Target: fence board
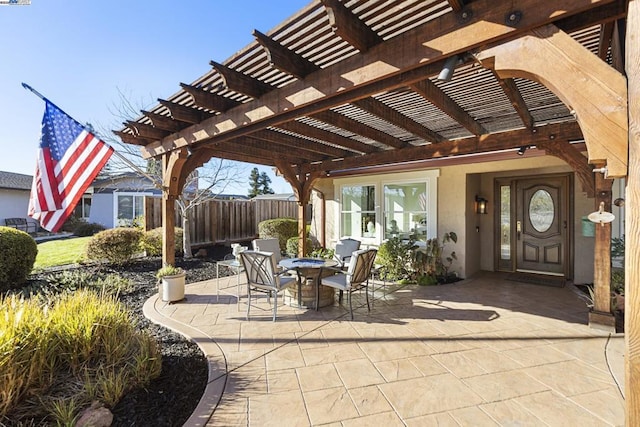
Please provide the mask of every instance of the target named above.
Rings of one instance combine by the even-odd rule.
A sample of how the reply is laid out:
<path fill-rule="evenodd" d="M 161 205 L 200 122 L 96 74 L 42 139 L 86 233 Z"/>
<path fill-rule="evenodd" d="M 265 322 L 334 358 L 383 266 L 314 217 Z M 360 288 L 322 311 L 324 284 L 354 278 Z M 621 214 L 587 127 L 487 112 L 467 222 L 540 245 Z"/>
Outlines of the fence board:
<path fill-rule="evenodd" d="M 227 244 L 233 242 L 254 239 L 258 234 L 258 223 L 265 220 L 279 218 L 297 218 L 297 202 L 293 201 L 265 200 L 212 200 L 189 210 L 190 225 L 192 246 L 201 246 L 211 244 Z M 162 227 L 162 213 L 161 197 L 145 197 L 145 226 L 147 230 Z M 182 219 L 178 209 L 176 209 L 176 226 L 182 225 Z"/>

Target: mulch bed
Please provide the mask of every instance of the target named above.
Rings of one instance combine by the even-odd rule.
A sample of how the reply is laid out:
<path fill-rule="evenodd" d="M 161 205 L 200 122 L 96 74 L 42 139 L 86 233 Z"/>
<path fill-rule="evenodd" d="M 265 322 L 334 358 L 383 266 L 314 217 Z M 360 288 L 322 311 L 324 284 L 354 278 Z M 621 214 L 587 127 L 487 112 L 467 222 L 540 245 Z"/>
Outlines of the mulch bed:
<path fill-rule="evenodd" d="M 155 273 L 161 266 L 161 258 L 144 258 L 117 269 L 103 267 L 98 270 L 105 273 L 116 273 L 131 280 L 134 286 L 130 292 L 120 295 L 120 299 L 131 311 L 136 323 L 136 328 L 146 331 L 155 337 L 160 344 L 162 355 L 162 371 L 160 376 L 152 381 L 146 388 L 129 391 L 112 410 L 114 417 L 113 426 L 181 426 L 188 419 L 200 400 L 207 382 L 208 368 L 206 359 L 197 345 L 180 335 L 149 321 L 142 313 L 142 307 L 145 301 L 157 292 Z M 176 265 L 184 268 L 187 272 L 186 281 L 190 283 L 214 278 L 216 274 L 215 262 L 213 258 L 196 258 L 188 260 L 177 258 Z M 43 275 L 34 275 L 29 279 L 34 281 L 43 280 Z M 89 267 L 76 267 L 96 272 L 97 266 Z"/>

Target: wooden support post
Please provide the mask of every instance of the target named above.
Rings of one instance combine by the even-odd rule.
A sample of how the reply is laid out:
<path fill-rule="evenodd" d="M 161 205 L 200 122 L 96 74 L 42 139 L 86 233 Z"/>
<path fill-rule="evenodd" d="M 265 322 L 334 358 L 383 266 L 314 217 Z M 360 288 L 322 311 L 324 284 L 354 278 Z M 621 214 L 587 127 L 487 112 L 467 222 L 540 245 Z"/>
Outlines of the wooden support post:
<path fill-rule="evenodd" d="M 625 255 L 625 340 L 626 346 L 625 365 L 625 418 L 627 426 L 640 426 L 640 104 L 638 100 L 640 96 L 640 0 L 629 0 L 628 5 L 626 45 L 626 70 L 628 89 L 629 156 L 625 203 L 625 238 L 626 242 Z"/>
<path fill-rule="evenodd" d="M 306 225 L 307 221 L 306 214 L 307 210 L 306 208 L 306 204 L 299 200 L 298 211 L 298 235 L 300 244 L 298 246 L 298 256 L 303 257 L 307 254 L 308 250 L 306 235 Z"/>
<path fill-rule="evenodd" d="M 615 332 L 615 318 L 611 310 L 611 291 L 610 287 L 611 277 L 611 223 L 604 224 L 596 224 L 595 229 L 594 268 L 594 304 L 593 311 L 589 313 L 589 325 L 594 328 Z M 600 209 L 600 204 L 604 202 L 604 210 L 610 213 L 612 196 L 611 192 L 612 184 L 612 180 L 605 179 L 602 173 L 596 173 L 595 180 L 596 191 L 595 206 L 596 210 Z"/>
<path fill-rule="evenodd" d="M 163 187 L 162 206 L 162 232 L 163 236 L 162 257 L 163 266 L 175 264 L 175 199 L 170 193 L 170 187 Z M 162 168 L 163 176 L 170 174 L 170 154 L 164 154 L 162 157 Z"/>

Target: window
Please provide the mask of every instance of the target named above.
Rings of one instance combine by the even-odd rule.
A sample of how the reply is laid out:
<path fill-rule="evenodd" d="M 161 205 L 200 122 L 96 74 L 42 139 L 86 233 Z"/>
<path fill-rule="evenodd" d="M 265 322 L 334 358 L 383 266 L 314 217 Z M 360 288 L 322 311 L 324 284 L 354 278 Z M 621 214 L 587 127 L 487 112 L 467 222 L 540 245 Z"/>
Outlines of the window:
<path fill-rule="evenodd" d="M 362 186 L 346 186 L 342 187 L 341 233 L 342 235 L 357 238 L 367 237 L 372 238 L 376 236 L 375 230 L 376 224 L 375 201 L 375 186 L 367 185 Z"/>
<path fill-rule="evenodd" d="M 366 245 L 377 245 L 394 236 L 404 239 L 412 237 L 423 243 L 428 239 L 436 237 L 437 233 L 437 180 L 440 174 L 438 169 L 397 173 L 339 178 L 334 179 L 334 189 L 339 206 L 335 218 L 335 226 L 332 237 L 336 240 L 347 236 L 361 240 Z"/>
<path fill-rule="evenodd" d="M 117 199 L 116 226 L 132 226 L 137 218 L 144 216 L 144 200 L 145 194 L 118 194 Z"/>
<path fill-rule="evenodd" d="M 428 223 L 428 195 L 426 182 L 414 182 L 416 183 L 385 184 L 383 188 L 384 194 L 384 209 L 385 239 L 393 237 L 408 238 L 412 236 L 417 240 L 422 241 L 426 241 L 427 237 Z"/>
<path fill-rule="evenodd" d="M 83 195 L 74 209 L 74 216 L 82 219 L 89 220 L 90 214 L 91 205 L 92 197 L 91 195 Z"/>

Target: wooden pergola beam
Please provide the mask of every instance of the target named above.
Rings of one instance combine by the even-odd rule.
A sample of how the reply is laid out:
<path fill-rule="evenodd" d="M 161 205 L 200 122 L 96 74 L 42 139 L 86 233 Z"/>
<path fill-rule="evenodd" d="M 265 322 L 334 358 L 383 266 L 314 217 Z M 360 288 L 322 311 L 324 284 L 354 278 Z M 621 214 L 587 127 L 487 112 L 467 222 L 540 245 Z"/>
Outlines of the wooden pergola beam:
<path fill-rule="evenodd" d="M 232 138 L 303 116 L 313 114 L 332 107 L 421 80 L 440 71 L 438 61 L 453 54 L 474 49 L 491 42 L 516 36 L 532 28 L 612 2 L 612 0 L 566 0 L 561 7 L 553 2 L 540 2 L 536 0 L 516 0 L 508 4 L 496 4 L 490 0 L 479 0 L 474 3 L 473 16 L 462 24 L 455 16 L 443 15 L 440 19 L 427 22 L 373 47 L 369 51 L 352 56 L 307 76 L 305 80 L 299 80 L 272 91 L 262 97 L 233 108 L 226 113 L 209 119 L 158 142 L 147 146 L 142 152 L 145 157 L 155 156 L 184 145 L 226 138 Z M 528 10 L 527 19 L 514 26 L 503 24 L 505 15 L 513 10 Z"/>
<path fill-rule="evenodd" d="M 513 78 L 508 78 L 502 79 L 493 72 L 493 73 L 502 89 L 510 101 L 513 107 L 519 116 L 526 128 L 531 129 L 534 127 L 534 119 L 526 104 Z"/>
<path fill-rule="evenodd" d="M 245 136 L 229 142 L 235 142 L 240 147 L 251 147 L 266 150 L 284 158 L 297 159 L 291 163 L 312 162 L 319 161 L 327 159 L 328 156 L 302 149 L 296 150 L 292 150 L 290 146 L 270 142 L 251 136 Z"/>
<path fill-rule="evenodd" d="M 169 116 L 162 115 L 155 113 L 143 110 L 140 111 L 152 121 L 154 127 L 165 131 L 172 132 L 176 132 L 185 128 L 189 126 L 189 123 L 179 121 Z"/>
<path fill-rule="evenodd" d="M 451 8 L 456 12 L 457 12 L 461 11 L 464 7 L 464 0 L 448 0 L 448 2 Z"/>
<path fill-rule="evenodd" d="M 226 87 L 234 91 L 257 99 L 276 88 L 270 85 L 243 73 L 230 68 L 220 63 L 214 61 L 210 61 L 210 65 L 218 72 L 223 79 Z"/>
<path fill-rule="evenodd" d="M 609 22 L 601 24 L 602 28 L 600 34 L 600 38 L 598 46 L 598 57 L 606 62 L 609 51 L 611 44 L 612 37 L 615 25 L 615 22 Z"/>
<path fill-rule="evenodd" d="M 402 148 L 408 146 L 409 144 L 403 141 L 377 129 L 366 125 L 339 113 L 330 110 L 326 110 L 312 115 L 310 117 L 323 122 L 375 141 L 386 145 L 393 148 Z"/>
<path fill-rule="evenodd" d="M 356 16 L 342 3 L 337 0 L 321 0 L 322 3 L 326 10 L 332 30 L 345 41 L 363 53 L 384 40 L 379 35 L 365 24 Z"/>
<path fill-rule="evenodd" d="M 479 123 L 443 91 L 439 88 L 429 79 L 425 79 L 410 86 L 410 88 L 426 99 L 450 117 L 459 123 L 473 134 L 477 136 L 488 133 L 484 127 Z"/>
<path fill-rule="evenodd" d="M 490 134 L 451 141 L 421 145 L 414 147 L 374 153 L 362 156 L 346 158 L 341 160 L 325 161 L 321 163 L 303 166 L 302 171 L 306 172 L 321 171 L 327 173 L 331 171 L 414 161 L 429 158 L 437 158 L 518 148 L 524 145 L 535 145 L 554 140 L 578 140 L 582 138 L 582 133 L 579 125 L 575 122 L 562 124 L 551 124 L 535 128 L 533 132 L 526 129 Z"/>
<path fill-rule="evenodd" d="M 250 134 L 252 137 L 276 144 L 280 144 L 291 149 L 307 151 L 309 152 L 331 157 L 346 157 L 353 154 L 352 152 L 331 146 L 318 142 L 304 139 L 273 130 L 266 129 Z"/>
<path fill-rule="evenodd" d="M 571 166 L 581 184 L 582 190 L 590 198 L 594 198 L 596 194 L 594 175 L 593 171 L 594 167 L 588 164 L 588 159 L 566 140 L 553 140 L 536 144 L 536 148 L 545 150 L 546 153 L 561 159 Z"/>
<path fill-rule="evenodd" d="M 627 173 L 627 140 L 628 136 L 627 93 L 625 77 L 607 64 L 571 37 L 553 25 L 549 24 L 543 27 L 537 28 L 519 38 L 478 52 L 476 56 L 485 67 L 495 70 L 500 78 L 520 77 L 541 83 L 554 92 L 566 105 L 571 107 L 583 131 L 591 164 L 606 163 L 609 178 L 624 177 Z M 581 85 L 568 85 L 565 78 L 569 75 Z M 528 55 L 522 54 L 524 48 Z"/>
<path fill-rule="evenodd" d="M 442 136 L 412 119 L 402 114 L 396 110 L 373 98 L 364 99 L 352 102 L 353 105 L 394 125 L 409 132 L 416 136 L 429 142 L 441 142 L 445 140 Z"/>
<path fill-rule="evenodd" d="M 240 104 L 240 102 L 229 98 L 221 96 L 194 86 L 183 83 L 179 84 L 186 92 L 190 94 L 197 106 L 210 110 L 222 113 Z"/>
<path fill-rule="evenodd" d="M 377 147 L 330 132 L 307 124 L 296 121 L 292 121 L 286 123 L 280 124 L 278 128 L 323 141 L 333 144 L 358 153 L 369 153 L 380 150 Z"/>
<path fill-rule="evenodd" d="M 123 142 L 127 144 L 144 146 L 152 142 L 154 140 L 140 137 L 133 134 L 124 132 L 119 130 L 112 130 L 113 133 L 120 138 Z"/>
<path fill-rule="evenodd" d="M 267 53 L 268 58 L 271 64 L 276 68 L 299 79 L 302 79 L 312 72 L 317 71 L 320 67 L 298 54 L 257 30 L 253 30 L 253 35 L 259 44 L 264 48 Z"/>
<path fill-rule="evenodd" d="M 170 111 L 172 117 L 176 120 L 193 124 L 197 124 L 201 122 L 212 115 L 203 111 L 195 109 L 191 107 L 184 106 L 173 102 L 161 99 L 158 99 L 158 102 L 165 107 Z"/>
<path fill-rule="evenodd" d="M 161 139 L 165 137 L 171 133 L 156 127 L 149 125 L 129 120 L 124 123 L 124 125 L 135 131 L 137 135 L 143 138 L 148 139 L 154 140 Z"/>
<path fill-rule="evenodd" d="M 625 204 L 625 326 L 625 426 L 640 426 L 640 235 L 640 103 L 636 101 L 640 98 L 640 0 L 630 0 L 628 3 L 625 67 L 628 91 L 628 115 L 629 131 L 628 136 L 629 152 L 628 175 L 626 179 Z"/>

